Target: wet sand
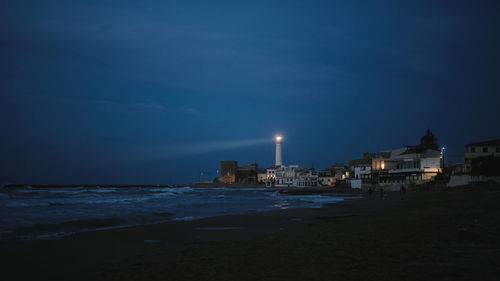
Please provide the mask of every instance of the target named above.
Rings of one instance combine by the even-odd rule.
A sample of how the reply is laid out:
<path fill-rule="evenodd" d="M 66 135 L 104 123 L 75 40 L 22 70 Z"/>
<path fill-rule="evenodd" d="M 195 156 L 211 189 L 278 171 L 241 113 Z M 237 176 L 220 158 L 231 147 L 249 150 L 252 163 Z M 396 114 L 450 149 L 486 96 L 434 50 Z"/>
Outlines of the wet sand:
<path fill-rule="evenodd" d="M 403 197 L 398 193 L 390 193 L 382 200 L 376 192 L 372 199 L 352 200 L 327 206 L 320 209 L 293 209 L 209 218 L 195 221 L 179 221 L 161 224 L 83 233 L 56 240 L 0 243 L 0 253 L 2 268 L 2 280 L 497 280 L 500 272 L 500 188 L 464 187 L 460 188 L 409 192 Z"/>

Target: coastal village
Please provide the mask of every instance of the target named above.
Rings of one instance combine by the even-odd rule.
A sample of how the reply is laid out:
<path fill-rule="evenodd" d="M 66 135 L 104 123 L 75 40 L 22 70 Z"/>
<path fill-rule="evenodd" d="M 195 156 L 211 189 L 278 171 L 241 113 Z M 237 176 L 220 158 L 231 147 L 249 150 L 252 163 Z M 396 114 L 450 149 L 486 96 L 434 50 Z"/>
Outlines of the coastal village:
<path fill-rule="evenodd" d="M 445 147 L 439 148 L 435 137 L 429 129 L 421 139 L 420 144 L 407 146 L 390 150 L 364 153 L 359 159 L 348 160 L 348 166 L 343 163 L 334 163 L 330 167 L 319 170 L 313 168 L 305 168 L 298 165 L 285 165 L 282 161 L 282 148 L 283 137 L 279 135 L 275 137 L 276 148 L 275 165 L 261 170 L 256 163 L 242 166 L 238 166 L 237 161 L 221 161 L 220 176 L 214 183 L 229 186 L 265 186 L 271 188 L 296 188 L 335 187 L 359 189 L 382 188 L 389 190 L 399 190 L 404 185 L 423 185 L 438 181 L 449 186 L 457 186 L 492 181 L 500 183 L 500 139 L 477 142 L 465 145 L 464 162 L 445 166 Z"/>

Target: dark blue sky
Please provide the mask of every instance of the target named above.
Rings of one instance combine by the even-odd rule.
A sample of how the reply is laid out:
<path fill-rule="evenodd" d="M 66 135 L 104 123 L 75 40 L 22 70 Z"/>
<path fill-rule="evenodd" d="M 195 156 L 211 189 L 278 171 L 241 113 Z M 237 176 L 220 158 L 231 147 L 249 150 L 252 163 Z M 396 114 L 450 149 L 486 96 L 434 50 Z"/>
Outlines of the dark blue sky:
<path fill-rule="evenodd" d="M 313 163 L 318 168 L 360 157 L 363 152 L 397 148 L 407 144 L 416 144 L 429 127 L 447 148 L 448 158 L 454 162 L 462 160 L 465 143 L 500 137 L 500 62 L 499 1 L 249 1 L 245 4 L 227 1 L 22 1 L 0 2 L 0 182 L 23 183 L 187 183 L 197 180 L 200 171 L 205 171 L 203 179 L 213 178 L 221 160 L 236 160 L 243 164 L 256 161 L 263 167 L 274 164 L 274 146 L 270 138 L 277 132 L 284 133 L 283 158 L 285 164 L 298 164 L 308 167 Z"/>

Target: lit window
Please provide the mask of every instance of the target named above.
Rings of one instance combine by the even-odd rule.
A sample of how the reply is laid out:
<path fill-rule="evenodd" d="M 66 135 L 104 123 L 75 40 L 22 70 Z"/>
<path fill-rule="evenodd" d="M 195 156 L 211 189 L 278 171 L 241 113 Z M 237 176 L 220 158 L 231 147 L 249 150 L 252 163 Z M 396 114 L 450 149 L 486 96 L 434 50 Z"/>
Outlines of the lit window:
<path fill-rule="evenodd" d="M 385 168 L 385 162 L 383 161 L 381 161 L 381 169 L 384 170 Z"/>

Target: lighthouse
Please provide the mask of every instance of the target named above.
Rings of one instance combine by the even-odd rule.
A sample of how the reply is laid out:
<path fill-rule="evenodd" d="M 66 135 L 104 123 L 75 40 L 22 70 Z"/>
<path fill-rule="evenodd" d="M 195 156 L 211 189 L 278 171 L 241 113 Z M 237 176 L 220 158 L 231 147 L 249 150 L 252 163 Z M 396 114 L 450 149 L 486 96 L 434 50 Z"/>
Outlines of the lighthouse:
<path fill-rule="evenodd" d="M 282 166 L 282 149 L 281 145 L 283 140 L 283 138 L 281 135 L 277 135 L 275 138 L 276 148 L 276 153 L 275 166 L 277 167 Z"/>

